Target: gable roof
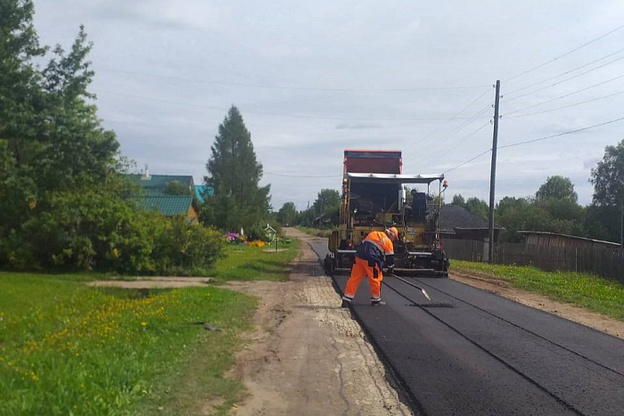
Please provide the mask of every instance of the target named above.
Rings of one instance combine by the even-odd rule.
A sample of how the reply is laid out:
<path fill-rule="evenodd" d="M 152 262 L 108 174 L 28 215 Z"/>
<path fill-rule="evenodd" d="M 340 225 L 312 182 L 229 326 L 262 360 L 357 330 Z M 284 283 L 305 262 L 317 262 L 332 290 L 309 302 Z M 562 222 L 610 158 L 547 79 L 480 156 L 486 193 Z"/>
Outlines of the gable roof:
<path fill-rule="evenodd" d="M 180 196 L 174 195 L 148 195 L 135 198 L 139 206 L 149 211 L 157 211 L 166 216 L 184 215 L 188 214 L 193 202 L 193 197 L 189 195 Z"/>
<path fill-rule="evenodd" d="M 456 228 L 463 229 L 488 229 L 489 227 L 488 220 L 476 215 L 457 205 L 443 205 L 440 216 L 440 228 L 442 231 L 453 232 Z M 495 225 L 494 229 L 500 229 L 502 228 Z"/>

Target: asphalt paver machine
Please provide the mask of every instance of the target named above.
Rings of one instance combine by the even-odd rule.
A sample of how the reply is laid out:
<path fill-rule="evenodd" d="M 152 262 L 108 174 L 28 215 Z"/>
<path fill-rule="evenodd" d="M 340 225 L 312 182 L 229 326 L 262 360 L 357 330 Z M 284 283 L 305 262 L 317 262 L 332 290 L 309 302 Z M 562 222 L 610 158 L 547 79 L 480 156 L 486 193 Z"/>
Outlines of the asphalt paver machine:
<path fill-rule="evenodd" d="M 374 230 L 383 231 L 386 227 L 395 226 L 399 232 L 399 241 L 395 243 L 395 273 L 410 275 L 422 275 L 447 276 L 449 263 L 444 251 L 440 237 L 439 220 L 442 203 L 442 195 L 447 186 L 443 174 L 426 174 L 410 175 L 402 173 L 402 156 L 400 151 L 376 150 L 359 150 L 349 149 L 344 151 L 344 164 L 339 225 L 331 234 L 328 241 L 329 253 L 325 260 L 326 271 L 331 274 L 349 271 L 353 263 L 357 249 L 368 233 Z"/>

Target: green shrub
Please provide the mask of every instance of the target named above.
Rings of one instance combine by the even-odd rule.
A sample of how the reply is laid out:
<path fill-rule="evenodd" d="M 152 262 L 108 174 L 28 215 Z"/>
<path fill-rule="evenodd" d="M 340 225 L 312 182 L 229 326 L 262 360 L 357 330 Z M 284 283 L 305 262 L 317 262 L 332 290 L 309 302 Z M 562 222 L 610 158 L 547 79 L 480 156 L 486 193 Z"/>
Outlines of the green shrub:
<path fill-rule="evenodd" d="M 37 207 L 37 212 L 18 230 L 13 230 L 0 246 L 0 264 L 5 263 L 16 270 L 92 270 L 125 274 L 193 274 L 195 269 L 205 270 L 211 267 L 222 252 L 225 244 L 223 236 L 217 231 L 189 221 L 184 217 L 168 218 L 153 212 L 141 211 L 128 200 L 120 198 L 114 193 L 101 190 L 88 189 L 81 192 L 59 192 L 52 194 Z"/>
<path fill-rule="evenodd" d="M 223 250 L 226 244 L 226 239 L 219 231 L 211 227 L 207 227 L 195 222 L 190 222 L 182 216 L 168 219 L 163 227 L 156 236 L 154 256 L 159 261 L 158 272 L 162 274 L 187 275 L 199 270 L 200 274 L 213 265 L 215 261 L 223 255 Z"/>

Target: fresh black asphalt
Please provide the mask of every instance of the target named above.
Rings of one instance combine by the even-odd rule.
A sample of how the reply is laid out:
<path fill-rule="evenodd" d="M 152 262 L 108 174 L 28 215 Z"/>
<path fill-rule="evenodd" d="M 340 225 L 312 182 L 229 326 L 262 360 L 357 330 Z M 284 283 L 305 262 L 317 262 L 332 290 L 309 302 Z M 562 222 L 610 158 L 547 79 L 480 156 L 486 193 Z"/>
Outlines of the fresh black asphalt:
<path fill-rule="evenodd" d="M 351 311 L 398 379 L 417 414 L 432 415 L 624 415 L 624 341 L 561 318 L 445 278 L 410 278 L 406 279 L 425 288 L 436 304 L 452 305 L 454 307 L 425 307 L 428 303 L 419 290 L 393 277 L 386 277 L 381 295 L 388 304 L 380 307 L 370 307 L 368 283 L 363 281 L 354 300 Z M 342 292 L 348 276 L 336 274 L 334 281 L 338 291 Z M 324 245 L 320 242 L 312 246 L 320 256 L 324 256 Z"/>

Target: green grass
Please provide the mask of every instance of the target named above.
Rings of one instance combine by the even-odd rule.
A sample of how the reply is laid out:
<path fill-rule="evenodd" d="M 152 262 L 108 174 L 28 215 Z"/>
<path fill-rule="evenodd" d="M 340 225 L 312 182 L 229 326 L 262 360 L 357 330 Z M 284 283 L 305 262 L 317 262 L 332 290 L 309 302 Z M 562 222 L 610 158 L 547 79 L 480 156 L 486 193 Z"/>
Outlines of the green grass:
<path fill-rule="evenodd" d="M 508 281 L 516 287 L 545 295 L 552 299 L 576 305 L 624 321 L 624 285 L 618 282 L 605 279 L 593 275 L 570 272 L 546 272 L 534 267 L 522 266 L 495 265 L 455 260 L 451 260 L 451 270 L 482 273 Z"/>
<path fill-rule="evenodd" d="M 263 280 L 280 281 L 286 279 L 290 270 L 290 264 L 299 253 L 300 241 L 296 239 L 292 239 L 289 243 L 283 242 L 278 243 L 278 251 L 275 251 L 275 244 L 268 244 L 263 247 L 255 247 L 248 245 L 228 245 L 225 252 L 226 257 L 218 260 L 213 270 L 210 275 L 216 277 L 218 281 L 237 280 Z"/>
<path fill-rule="evenodd" d="M 243 384 L 224 375 L 234 362 L 234 354 L 241 346 L 240 332 L 250 329 L 249 323 L 257 304 L 256 298 L 211 286 L 170 290 L 132 290 L 86 287 L 83 282 L 112 277 L 98 274 L 35 274 L 0 272 L 0 415 L 181 415 L 204 414 L 207 406 L 213 415 L 224 415 L 247 394 Z M 233 245 L 226 248 L 227 257 L 219 260 L 211 274 L 219 280 L 283 280 L 288 274 L 291 262 L 299 252 L 300 241 L 294 239 L 279 243 L 277 252 L 273 244 L 260 247 Z M 193 322 L 210 322 L 221 331 L 208 331 Z"/>
<path fill-rule="evenodd" d="M 176 400 L 171 397 L 172 383 L 188 374 L 194 363 L 188 360 L 201 358 L 203 389 L 196 391 L 198 400 L 212 400 L 219 404 L 215 411 L 222 413 L 243 396 L 244 388 L 240 383 L 223 377 L 223 373 L 233 363 L 233 353 L 239 345 L 238 333 L 249 328 L 247 323 L 255 308 L 256 300 L 249 296 L 213 287 L 191 288 L 145 292 L 116 289 L 93 289 L 78 283 L 93 277 L 77 275 L 43 275 L 8 273 L 0 273 L 0 415 L 141 415 L 151 413 L 174 414 L 170 407 Z M 192 322 L 210 322 L 223 330 L 208 331 Z"/>

